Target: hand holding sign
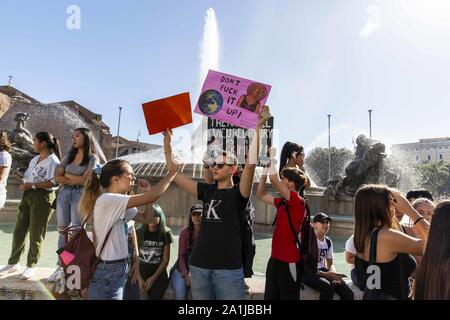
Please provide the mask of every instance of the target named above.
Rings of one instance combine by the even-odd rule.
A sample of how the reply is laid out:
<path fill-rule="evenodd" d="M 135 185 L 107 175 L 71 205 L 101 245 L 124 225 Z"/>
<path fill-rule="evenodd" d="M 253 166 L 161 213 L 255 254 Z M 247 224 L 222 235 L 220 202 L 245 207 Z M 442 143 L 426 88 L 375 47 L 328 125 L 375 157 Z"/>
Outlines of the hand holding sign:
<path fill-rule="evenodd" d="M 271 115 L 270 111 L 269 106 L 265 105 L 262 109 L 259 115 L 258 127 L 261 128 L 267 121 L 271 116 Z"/>
<path fill-rule="evenodd" d="M 208 74 L 203 85 L 202 91 L 196 107 L 194 111 L 195 112 L 213 119 L 218 120 L 244 128 L 248 129 L 257 127 L 258 121 L 258 116 L 267 99 L 271 86 L 235 76 L 215 71 L 209 70 Z"/>

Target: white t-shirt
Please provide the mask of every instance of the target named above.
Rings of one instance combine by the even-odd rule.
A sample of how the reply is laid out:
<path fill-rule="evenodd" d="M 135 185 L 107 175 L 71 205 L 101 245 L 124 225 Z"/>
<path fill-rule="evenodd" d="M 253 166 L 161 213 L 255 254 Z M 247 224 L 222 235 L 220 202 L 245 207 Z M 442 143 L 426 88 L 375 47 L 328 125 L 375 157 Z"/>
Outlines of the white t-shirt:
<path fill-rule="evenodd" d="M 345 246 L 345 251 L 355 255 L 356 253 L 356 249 L 354 243 L 354 235 L 353 235 L 346 241 Z"/>
<path fill-rule="evenodd" d="M 55 175 L 55 171 L 60 161 L 56 155 L 53 153 L 42 161 L 38 163 L 40 156 L 38 155 L 31 160 L 29 166 L 27 170 L 24 174 L 23 183 L 33 183 L 35 184 L 50 181 L 56 184 L 54 179 Z M 56 186 L 48 189 L 46 190 L 55 190 L 59 187 Z"/>
<path fill-rule="evenodd" d="M 325 268 L 326 268 L 326 258 L 331 259 L 333 258 L 333 245 L 332 240 L 325 236 L 323 242 L 318 239 L 317 240 L 319 254 L 318 263 L 318 269 Z M 329 239 L 330 245 L 330 247 L 328 247 L 328 243 L 327 243 L 326 239 Z"/>
<path fill-rule="evenodd" d="M 97 200 L 95 204 L 93 216 L 93 229 L 96 236 L 96 254 L 101 260 L 108 261 L 123 259 L 128 257 L 128 231 L 127 222 L 133 219 L 139 211 L 135 208 L 131 208 L 127 210 L 127 206 L 130 196 L 121 194 L 109 193 L 103 193 Z M 108 232 L 112 227 L 112 230 L 105 246 L 100 256 L 99 257 L 101 247 Z"/>
<path fill-rule="evenodd" d="M 0 151 L 0 167 L 5 167 L 8 172 L 10 171 L 11 166 L 12 162 L 12 158 L 9 152 L 8 152 L 4 150 L 2 151 Z M 6 179 L 0 183 L 0 194 L 6 194 L 7 178 L 6 176 Z"/>

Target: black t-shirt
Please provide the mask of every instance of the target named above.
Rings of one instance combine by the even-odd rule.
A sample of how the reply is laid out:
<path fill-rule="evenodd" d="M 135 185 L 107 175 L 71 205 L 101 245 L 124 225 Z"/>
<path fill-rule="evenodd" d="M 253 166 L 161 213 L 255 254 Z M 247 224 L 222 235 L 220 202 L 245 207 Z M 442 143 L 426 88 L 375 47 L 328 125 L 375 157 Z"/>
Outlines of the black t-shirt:
<path fill-rule="evenodd" d="M 203 209 L 202 222 L 198 238 L 194 246 L 190 260 L 190 264 L 197 267 L 208 269 L 237 269 L 242 268 L 242 251 L 240 217 L 243 213 L 249 199 L 242 196 L 237 185 L 232 188 L 226 189 L 218 189 L 216 185 L 212 184 L 198 183 L 197 187 L 198 199 L 203 201 L 204 205 Z"/>
<path fill-rule="evenodd" d="M 150 232 L 144 225 L 136 231 L 138 240 L 139 252 L 140 264 L 148 268 L 149 267 L 156 270 L 162 262 L 164 247 L 166 245 L 172 243 L 172 237 L 171 232 L 167 231 L 161 235 L 158 231 L 154 232 Z"/>

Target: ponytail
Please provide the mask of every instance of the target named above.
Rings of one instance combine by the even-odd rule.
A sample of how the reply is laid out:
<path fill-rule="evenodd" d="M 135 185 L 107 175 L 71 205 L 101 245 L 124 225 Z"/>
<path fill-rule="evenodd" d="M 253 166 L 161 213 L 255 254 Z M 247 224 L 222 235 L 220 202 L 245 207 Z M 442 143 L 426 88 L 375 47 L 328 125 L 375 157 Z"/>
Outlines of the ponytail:
<path fill-rule="evenodd" d="M 78 211 L 82 221 L 85 221 L 86 219 L 92 211 L 95 205 L 96 201 L 101 194 L 101 189 L 100 180 L 95 171 L 93 170 L 89 176 L 85 184 L 78 206 Z"/>
<path fill-rule="evenodd" d="M 57 138 L 52 135 L 52 134 L 48 132 L 42 131 L 43 132 L 39 132 L 34 136 L 41 142 L 46 142 L 48 148 L 51 153 L 53 151 L 60 161 L 61 159 L 61 155 L 60 146 Z"/>
<path fill-rule="evenodd" d="M 294 151 L 295 152 L 299 153 L 303 152 L 303 147 L 299 145 L 296 143 L 294 143 L 287 141 L 283 146 L 280 156 L 280 161 L 279 172 L 281 175 L 281 172 L 287 164 L 289 161 Z"/>
<path fill-rule="evenodd" d="M 61 152 L 59 142 L 57 138 L 55 137 L 53 137 L 53 139 L 52 148 L 55 154 L 58 158 L 60 160 L 62 159 L 61 154 Z"/>

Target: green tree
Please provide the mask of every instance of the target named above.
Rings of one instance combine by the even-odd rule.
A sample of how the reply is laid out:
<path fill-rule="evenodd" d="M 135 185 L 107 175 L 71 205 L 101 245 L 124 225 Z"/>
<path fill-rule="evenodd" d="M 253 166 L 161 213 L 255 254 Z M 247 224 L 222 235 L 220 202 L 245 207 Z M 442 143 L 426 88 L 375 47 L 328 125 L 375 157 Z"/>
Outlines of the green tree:
<path fill-rule="evenodd" d="M 428 189 L 434 196 L 438 197 L 443 195 L 447 195 L 450 191 L 450 164 L 442 161 L 432 161 L 425 163 L 416 165 L 416 171 L 417 175 L 416 179 L 416 183 L 422 188 Z"/>
<path fill-rule="evenodd" d="M 331 160 L 331 178 L 337 175 L 344 175 L 344 171 L 347 164 L 352 160 L 354 156 L 353 152 L 345 148 L 340 148 L 332 147 L 330 151 L 326 148 L 319 147 L 312 150 L 306 157 L 305 162 L 307 169 L 308 173 L 314 181 L 318 186 L 323 186 L 329 179 L 328 171 L 329 157 L 329 153 Z"/>

